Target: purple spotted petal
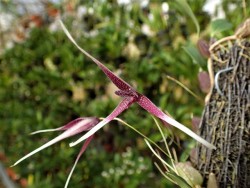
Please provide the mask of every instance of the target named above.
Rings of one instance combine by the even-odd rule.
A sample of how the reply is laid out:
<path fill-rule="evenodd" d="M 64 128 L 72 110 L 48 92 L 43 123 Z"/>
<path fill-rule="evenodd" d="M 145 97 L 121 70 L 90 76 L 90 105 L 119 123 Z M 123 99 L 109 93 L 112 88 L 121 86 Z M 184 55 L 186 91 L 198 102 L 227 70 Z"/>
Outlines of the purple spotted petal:
<path fill-rule="evenodd" d="M 70 144 L 70 147 L 74 146 L 86 139 L 92 135 L 100 129 L 105 125 L 111 121 L 125 110 L 132 104 L 136 101 L 135 100 L 134 97 L 127 97 L 123 99 L 110 115 L 105 118 L 104 120 L 99 123 L 84 135 L 79 139 L 77 141 Z"/>
<path fill-rule="evenodd" d="M 168 116 L 163 112 L 149 100 L 146 96 L 140 95 L 138 100 L 137 102 L 139 105 L 150 113 L 161 119 L 166 122 L 172 125 L 181 130 L 196 140 L 209 148 L 214 149 L 216 149 L 215 146 L 214 146 L 196 134 L 186 127 L 175 120 Z"/>
<path fill-rule="evenodd" d="M 85 131 L 89 130 L 95 126 L 100 120 L 98 118 L 94 117 L 84 117 L 82 118 L 78 118 L 70 122 L 61 128 L 61 130 L 66 130 L 74 126 L 78 123 L 80 123 L 84 120 L 90 120 L 89 123 L 86 123 L 83 128 L 85 129 L 81 131 Z"/>
<path fill-rule="evenodd" d="M 31 152 L 20 159 L 13 165 L 11 166 L 15 166 L 16 165 L 27 158 L 44 149 L 64 139 L 77 134 L 83 131 L 86 131 L 86 129 L 85 125 L 90 125 L 88 124 L 92 123 L 92 119 L 84 119 L 84 120 L 76 122 L 76 124 L 72 125 L 69 129 L 65 131 L 60 135 L 56 137 L 40 147 Z M 87 128 L 89 128 L 88 126 Z"/>
<path fill-rule="evenodd" d="M 78 162 L 80 158 L 86 149 L 93 138 L 94 135 L 90 136 L 89 138 L 87 138 L 82 147 L 78 155 L 72 168 L 65 184 L 65 188 L 67 188 L 69 182 L 73 172 L 76 166 L 76 165 Z"/>
<path fill-rule="evenodd" d="M 76 47 L 84 54 L 96 63 L 102 70 L 106 75 L 119 89 L 124 90 L 128 90 L 132 88 L 130 85 L 120 78 L 113 73 L 105 66 L 102 63 L 92 56 L 87 52 L 80 47 L 73 38 L 67 29 L 64 25 L 60 19 L 59 21 L 64 31 L 67 36 Z"/>

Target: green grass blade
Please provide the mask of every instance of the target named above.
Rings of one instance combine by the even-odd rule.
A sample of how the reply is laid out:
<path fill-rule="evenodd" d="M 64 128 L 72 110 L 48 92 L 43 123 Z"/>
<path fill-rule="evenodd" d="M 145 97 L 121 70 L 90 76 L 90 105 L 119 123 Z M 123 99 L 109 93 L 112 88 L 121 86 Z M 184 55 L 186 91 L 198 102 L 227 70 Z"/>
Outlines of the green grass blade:
<path fill-rule="evenodd" d="M 198 22 L 192 10 L 186 0 L 177 0 L 175 1 L 174 1 L 176 5 L 176 8 L 178 8 L 180 12 L 181 11 L 183 13 L 184 13 L 189 16 L 192 20 L 196 27 L 197 33 L 199 37 L 200 31 L 200 27 Z"/>
<path fill-rule="evenodd" d="M 192 188 L 183 178 L 179 176 L 174 173 L 170 172 L 167 172 L 166 175 L 167 176 L 172 179 L 172 180 L 176 182 L 176 184 L 182 188 Z"/>
<path fill-rule="evenodd" d="M 127 123 L 119 118 L 114 118 L 114 120 L 116 120 L 121 123 L 127 126 L 143 137 L 143 138 L 147 140 L 151 143 L 156 147 L 168 157 L 172 160 L 174 160 L 170 157 L 172 156 L 170 155 L 163 150 L 162 148 L 149 138 L 139 131 L 132 126 Z"/>
<path fill-rule="evenodd" d="M 174 168 L 163 159 L 162 158 L 161 156 L 157 154 L 150 144 L 147 139 L 144 139 L 144 140 L 148 146 L 149 148 L 156 157 L 165 165 L 170 169 L 172 170 L 170 171 L 174 171 Z"/>
<path fill-rule="evenodd" d="M 155 122 L 157 126 L 164 141 L 165 146 L 168 154 L 170 157 L 170 158 L 174 171 L 177 172 L 177 169 L 176 171 L 174 160 L 172 156 L 167 143 L 165 137 L 161 128 L 156 119 L 152 116 L 152 117 Z"/>

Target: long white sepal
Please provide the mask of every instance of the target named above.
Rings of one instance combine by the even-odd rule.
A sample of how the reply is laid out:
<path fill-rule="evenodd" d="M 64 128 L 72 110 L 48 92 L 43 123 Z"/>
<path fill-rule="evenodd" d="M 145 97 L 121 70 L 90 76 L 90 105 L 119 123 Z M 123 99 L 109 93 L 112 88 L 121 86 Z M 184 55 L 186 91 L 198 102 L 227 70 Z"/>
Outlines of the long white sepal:
<path fill-rule="evenodd" d="M 162 119 L 168 123 L 174 126 L 185 133 L 199 142 L 207 147 L 211 149 L 216 149 L 216 147 L 204 139 L 200 137 L 200 136 L 196 134 L 188 128 L 177 121 L 166 115 L 160 119 Z"/>
<path fill-rule="evenodd" d="M 61 140 L 65 138 L 65 135 L 62 134 L 57 137 L 48 142 L 40 147 L 31 152 L 20 159 L 15 163 L 11 166 L 11 167 L 15 166 L 24 160 L 38 152 L 48 147 Z"/>

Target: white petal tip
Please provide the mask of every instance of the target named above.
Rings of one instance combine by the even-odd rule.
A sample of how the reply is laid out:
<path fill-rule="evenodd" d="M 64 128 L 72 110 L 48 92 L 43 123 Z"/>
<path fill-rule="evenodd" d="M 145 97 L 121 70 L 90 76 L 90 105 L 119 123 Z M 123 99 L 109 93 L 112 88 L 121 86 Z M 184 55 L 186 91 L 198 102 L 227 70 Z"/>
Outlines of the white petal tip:
<path fill-rule="evenodd" d="M 205 146 L 210 149 L 216 149 L 216 147 L 207 141 L 202 138 L 198 135 L 185 126 L 181 124 L 172 118 L 168 117 L 170 116 L 165 115 L 162 117 L 160 117 L 161 119 L 170 124 L 174 126 L 188 135 L 197 141 Z"/>
<path fill-rule="evenodd" d="M 17 161 L 12 165 L 9 167 L 13 167 L 17 165 L 25 159 L 26 159 L 26 156 L 22 158 Z"/>
<path fill-rule="evenodd" d="M 61 128 L 56 128 L 54 129 L 50 129 L 40 130 L 30 133 L 30 135 L 32 135 L 40 133 L 48 132 L 59 131 L 60 129 Z"/>
<path fill-rule="evenodd" d="M 217 148 L 213 145 L 211 145 L 210 148 L 216 150 Z"/>
<path fill-rule="evenodd" d="M 210 149 L 212 149 L 216 150 L 216 147 L 208 142 L 206 141 L 200 140 L 199 142 L 205 146 Z"/>
<path fill-rule="evenodd" d="M 73 142 L 68 145 L 71 147 L 72 147 L 76 145 L 76 144 L 77 143 Z"/>
<path fill-rule="evenodd" d="M 36 132 L 32 132 L 28 135 L 34 135 L 40 133 L 40 131 L 34 131 Z"/>
<path fill-rule="evenodd" d="M 15 163 L 10 166 L 11 167 L 13 167 L 19 164 L 22 160 L 20 158 L 19 160 L 15 162 Z"/>

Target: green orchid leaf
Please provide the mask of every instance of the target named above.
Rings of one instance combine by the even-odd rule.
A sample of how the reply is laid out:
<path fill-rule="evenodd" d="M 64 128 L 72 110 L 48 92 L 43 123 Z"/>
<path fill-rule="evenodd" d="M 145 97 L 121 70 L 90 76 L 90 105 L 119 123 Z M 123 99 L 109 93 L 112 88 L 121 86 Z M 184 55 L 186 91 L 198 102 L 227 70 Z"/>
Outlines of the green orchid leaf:
<path fill-rule="evenodd" d="M 200 67 L 205 68 L 206 66 L 206 61 L 199 52 L 195 45 L 191 43 L 190 43 L 185 46 L 183 46 L 183 48 L 186 52 L 192 59 L 194 63 L 199 65 Z"/>
<path fill-rule="evenodd" d="M 166 175 L 174 181 L 176 182 L 176 184 L 182 188 L 191 188 L 191 187 L 183 178 L 172 172 L 167 172 Z"/>
<path fill-rule="evenodd" d="M 212 21 L 210 26 L 211 32 L 211 37 L 213 37 L 218 34 L 224 31 L 228 30 L 232 28 L 232 24 L 228 21 L 225 19 L 218 19 L 213 21 Z"/>
<path fill-rule="evenodd" d="M 195 25 L 197 32 L 198 36 L 200 32 L 200 27 L 198 21 L 191 8 L 187 2 L 186 0 L 176 0 L 175 2 L 177 10 L 178 8 L 180 12 L 184 13 L 191 18 L 193 22 Z"/>

